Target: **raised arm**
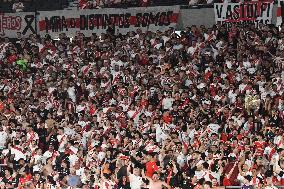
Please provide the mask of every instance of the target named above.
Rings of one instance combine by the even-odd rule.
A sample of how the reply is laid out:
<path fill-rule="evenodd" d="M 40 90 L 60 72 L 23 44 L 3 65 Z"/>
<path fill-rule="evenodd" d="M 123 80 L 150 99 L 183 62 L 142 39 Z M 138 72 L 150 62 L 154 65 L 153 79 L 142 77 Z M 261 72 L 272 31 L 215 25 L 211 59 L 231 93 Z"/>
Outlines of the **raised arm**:
<path fill-rule="evenodd" d="M 162 185 L 167 188 L 170 189 L 171 189 L 171 186 L 164 182 L 162 182 Z"/>
<path fill-rule="evenodd" d="M 129 162 L 129 160 L 125 162 L 127 166 L 127 176 L 129 176 L 131 172 L 130 173 L 131 167 L 131 162 Z"/>
<path fill-rule="evenodd" d="M 177 169 L 175 161 L 173 161 L 173 171 L 176 175 L 178 173 L 178 169 Z"/>
<path fill-rule="evenodd" d="M 144 169 L 142 169 L 142 174 L 141 172 L 142 177 L 150 181 L 151 183 L 153 180 L 151 178 L 145 175 Z"/>
<path fill-rule="evenodd" d="M 105 165 L 105 162 L 101 168 L 100 174 L 101 178 L 101 182 L 105 182 L 104 181 L 103 169 Z"/>

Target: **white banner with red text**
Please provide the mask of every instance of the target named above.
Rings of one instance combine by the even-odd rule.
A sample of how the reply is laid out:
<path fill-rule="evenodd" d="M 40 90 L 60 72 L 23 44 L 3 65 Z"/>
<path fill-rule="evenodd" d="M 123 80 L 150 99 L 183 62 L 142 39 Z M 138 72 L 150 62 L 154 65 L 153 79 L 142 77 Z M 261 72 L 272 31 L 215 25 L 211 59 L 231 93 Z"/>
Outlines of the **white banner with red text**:
<path fill-rule="evenodd" d="M 65 33 L 69 36 L 74 36 L 78 32 L 82 33 L 86 36 L 89 36 L 93 33 L 99 34 L 104 33 L 110 28 L 117 33 L 125 34 L 130 31 L 134 31 L 140 28 L 143 32 L 148 31 L 155 31 L 159 30 L 164 31 L 171 27 L 175 28 L 177 24 L 180 10 L 180 6 L 163 6 L 161 7 L 142 7 L 122 9 L 115 9 L 111 8 L 103 9 L 81 10 L 77 11 L 70 10 L 52 11 L 43 11 L 39 12 L 38 25 L 38 31 L 41 36 L 48 34 L 53 38 L 58 37 L 60 33 Z"/>

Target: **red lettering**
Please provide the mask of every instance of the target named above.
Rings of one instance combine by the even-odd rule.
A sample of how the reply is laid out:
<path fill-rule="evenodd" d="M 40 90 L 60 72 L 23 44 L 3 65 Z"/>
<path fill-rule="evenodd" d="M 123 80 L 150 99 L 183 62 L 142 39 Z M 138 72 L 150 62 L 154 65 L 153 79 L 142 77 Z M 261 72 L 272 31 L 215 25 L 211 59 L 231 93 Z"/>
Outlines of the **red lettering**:
<path fill-rule="evenodd" d="M 21 24 L 22 18 L 18 16 L 5 16 L 4 14 L 0 14 L 0 35 L 5 35 L 5 30 L 15 30 L 19 31 L 21 28 Z"/>

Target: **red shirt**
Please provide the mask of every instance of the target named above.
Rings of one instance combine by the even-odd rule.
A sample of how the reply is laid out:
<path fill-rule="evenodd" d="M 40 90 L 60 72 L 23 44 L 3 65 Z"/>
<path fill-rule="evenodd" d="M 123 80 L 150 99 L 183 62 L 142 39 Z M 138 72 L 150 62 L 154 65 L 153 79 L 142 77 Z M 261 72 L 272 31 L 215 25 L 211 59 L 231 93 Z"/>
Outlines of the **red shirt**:
<path fill-rule="evenodd" d="M 262 154 L 264 150 L 266 143 L 265 141 L 255 141 L 254 144 L 256 148 L 258 153 Z"/>
<path fill-rule="evenodd" d="M 234 162 L 230 162 L 232 163 L 228 163 L 224 168 L 224 173 L 228 174 L 231 170 L 232 172 L 232 173 L 230 177 L 230 178 L 225 177 L 223 180 L 224 187 L 225 186 L 227 186 L 224 184 L 229 184 L 231 186 L 239 186 L 239 182 L 237 181 L 237 177 L 239 173 L 239 171 L 237 167 L 238 166 L 234 167 Z"/>
<path fill-rule="evenodd" d="M 8 62 L 11 64 L 15 62 L 17 60 L 17 56 L 15 55 L 10 55 L 8 58 Z"/>
<path fill-rule="evenodd" d="M 143 65 L 148 65 L 149 63 L 149 61 L 146 56 L 142 56 L 140 60 L 140 63 Z"/>
<path fill-rule="evenodd" d="M 31 181 L 32 177 L 31 174 L 27 174 L 29 175 L 26 175 L 26 177 L 18 179 L 20 180 L 18 181 L 22 184 L 27 183 L 25 182 Z"/>
<path fill-rule="evenodd" d="M 226 176 L 223 180 L 223 186 L 231 186 L 231 182 L 230 181 Z"/>
<path fill-rule="evenodd" d="M 4 103 L 0 102 L 0 111 L 3 111 L 5 106 L 4 107 Z"/>
<path fill-rule="evenodd" d="M 169 116 L 164 115 L 163 117 L 163 121 L 168 124 L 171 123 L 172 119 L 172 118 L 169 114 Z"/>
<path fill-rule="evenodd" d="M 146 165 L 146 176 L 151 178 L 153 176 L 154 172 L 156 172 L 158 170 L 158 166 L 157 166 L 156 162 L 147 162 Z"/>
<path fill-rule="evenodd" d="M 221 140 L 225 142 L 228 140 L 228 137 L 226 133 L 221 133 Z"/>

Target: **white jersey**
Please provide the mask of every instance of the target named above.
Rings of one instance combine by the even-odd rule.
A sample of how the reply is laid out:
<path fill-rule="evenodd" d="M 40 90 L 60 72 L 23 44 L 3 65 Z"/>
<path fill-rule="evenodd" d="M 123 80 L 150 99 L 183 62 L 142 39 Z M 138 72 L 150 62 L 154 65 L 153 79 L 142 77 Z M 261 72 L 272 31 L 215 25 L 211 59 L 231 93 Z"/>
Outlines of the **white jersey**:
<path fill-rule="evenodd" d="M 115 184 L 114 182 L 107 180 L 106 181 L 102 181 L 100 187 L 100 189 L 113 189 L 113 188 Z"/>
<path fill-rule="evenodd" d="M 60 152 L 64 152 L 65 149 L 64 149 L 67 142 L 67 138 L 64 134 L 62 135 L 57 135 L 57 139 L 59 143 L 59 146 L 58 151 Z"/>
<path fill-rule="evenodd" d="M 4 131 L 1 131 L 0 134 L 0 149 L 4 149 L 8 138 L 8 133 Z"/>
<path fill-rule="evenodd" d="M 130 181 L 130 185 L 131 189 L 141 189 L 141 187 L 143 183 L 142 177 L 134 175 L 135 174 L 130 174 L 129 177 Z"/>

